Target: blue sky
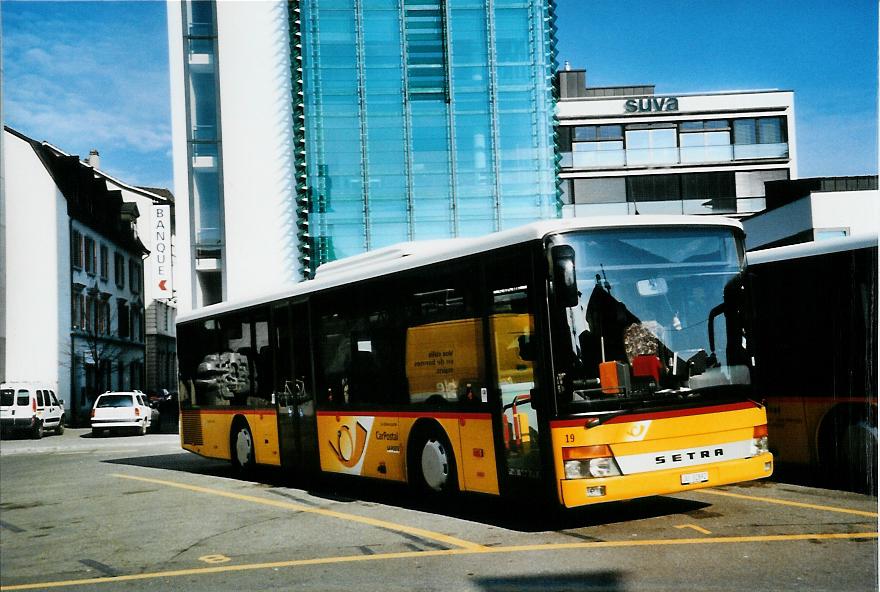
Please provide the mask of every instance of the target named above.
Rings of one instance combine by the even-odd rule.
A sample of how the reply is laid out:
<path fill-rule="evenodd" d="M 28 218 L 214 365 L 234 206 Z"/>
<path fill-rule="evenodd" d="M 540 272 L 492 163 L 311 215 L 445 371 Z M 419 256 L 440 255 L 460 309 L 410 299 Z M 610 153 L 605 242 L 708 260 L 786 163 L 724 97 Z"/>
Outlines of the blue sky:
<path fill-rule="evenodd" d="M 800 176 L 877 174 L 877 0 L 558 0 L 559 61 L 569 60 L 574 68 L 585 68 L 590 86 L 654 83 L 659 93 L 778 88 L 795 91 Z M 32 2 L 2 0 L 3 87 L 5 123 L 36 139 L 49 141 L 69 153 L 85 155 L 94 147 L 101 152 L 103 169 L 125 181 L 141 185 L 172 187 L 167 39 L 164 2 Z"/>

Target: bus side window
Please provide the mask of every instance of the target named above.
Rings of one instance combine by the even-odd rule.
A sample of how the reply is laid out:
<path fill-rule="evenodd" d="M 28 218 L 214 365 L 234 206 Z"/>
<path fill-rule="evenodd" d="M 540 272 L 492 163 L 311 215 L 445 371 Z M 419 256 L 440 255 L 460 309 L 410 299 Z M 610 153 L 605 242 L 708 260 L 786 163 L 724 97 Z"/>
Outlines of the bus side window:
<path fill-rule="evenodd" d="M 468 407 L 478 406 L 485 403 L 483 394 L 486 388 L 483 323 L 476 308 L 477 273 L 471 266 L 458 264 L 413 273 L 404 283 L 405 311 L 406 323 L 403 350 L 409 404 L 442 407 L 462 405 Z"/>

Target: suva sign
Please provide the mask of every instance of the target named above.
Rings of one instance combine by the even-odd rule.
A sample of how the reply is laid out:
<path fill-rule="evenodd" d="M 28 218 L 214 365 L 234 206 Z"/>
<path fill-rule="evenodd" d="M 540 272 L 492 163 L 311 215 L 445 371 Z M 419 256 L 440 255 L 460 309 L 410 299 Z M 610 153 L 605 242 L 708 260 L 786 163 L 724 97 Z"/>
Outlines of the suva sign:
<path fill-rule="evenodd" d="M 625 102 L 625 113 L 664 112 L 673 112 L 679 110 L 679 105 L 678 98 L 674 97 L 648 97 L 650 98 L 630 99 Z"/>

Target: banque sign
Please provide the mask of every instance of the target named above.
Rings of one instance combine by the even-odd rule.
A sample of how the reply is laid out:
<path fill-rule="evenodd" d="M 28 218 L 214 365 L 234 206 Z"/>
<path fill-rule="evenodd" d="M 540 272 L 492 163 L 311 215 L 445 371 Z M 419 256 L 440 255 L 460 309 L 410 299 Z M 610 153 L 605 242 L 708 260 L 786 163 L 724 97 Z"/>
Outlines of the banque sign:
<path fill-rule="evenodd" d="M 679 110 L 679 102 L 677 97 L 646 97 L 648 98 L 628 99 L 625 103 L 625 112 L 628 113 L 669 112 L 674 112 Z"/>

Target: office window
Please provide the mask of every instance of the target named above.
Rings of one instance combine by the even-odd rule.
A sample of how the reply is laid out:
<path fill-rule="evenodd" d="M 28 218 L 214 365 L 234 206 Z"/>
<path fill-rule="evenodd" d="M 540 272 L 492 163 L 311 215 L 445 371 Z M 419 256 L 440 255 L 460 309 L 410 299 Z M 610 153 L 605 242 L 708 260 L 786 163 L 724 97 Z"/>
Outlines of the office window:
<path fill-rule="evenodd" d="M 631 176 L 627 178 L 627 188 L 628 200 L 638 202 L 676 200 L 681 198 L 681 191 L 679 179 L 679 175 L 645 175 L 643 176 Z"/>
<path fill-rule="evenodd" d="M 787 133 L 783 117 L 767 117 L 765 118 L 747 118 L 734 120 L 733 129 L 735 158 L 741 159 L 754 158 L 782 158 L 788 156 Z"/>
<path fill-rule="evenodd" d="M 572 166 L 579 168 L 594 167 L 623 166 L 625 162 L 623 135 L 623 128 L 619 125 L 604 125 L 600 126 L 578 126 L 574 128 L 572 148 Z"/>
<path fill-rule="evenodd" d="M 626 180 L 623 176 L 614 178 L 574 179 L 574 203 L 615 203 L 626 202 L 627 198 L 626 185 Z"/>
<path fill-rule="evenodd" d="M 784 123 L 782 117 L 768 117 L 766 118 L 751 118 L 739 119 L 734 121 L 734 136 L 736 144 L 768 144 L 786 142 L 786 136 Z"/>
<path fill-rule="evenodd" d="M 733 151 L 731 145 L 730 125 L 728 120 L 708 120 L 704 121 L 686 121 L 681 123 L 679 127 L 680 158 L 682 163 L 699 162 L 721 162 L 730 161 L 733 157 Z"/>
<path fill-rule="evenodd" d="M 676 128 L 662 124 L 636 124 L 627 126 L 625 133 L 626 145 L 626 165 L 670 164 L 678 163 L 677 137 Z"/>

